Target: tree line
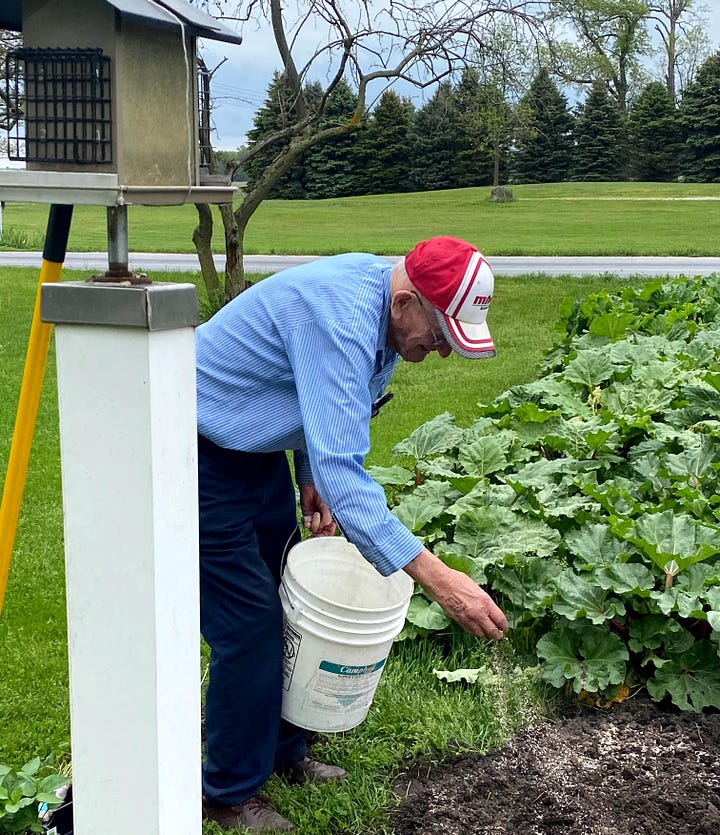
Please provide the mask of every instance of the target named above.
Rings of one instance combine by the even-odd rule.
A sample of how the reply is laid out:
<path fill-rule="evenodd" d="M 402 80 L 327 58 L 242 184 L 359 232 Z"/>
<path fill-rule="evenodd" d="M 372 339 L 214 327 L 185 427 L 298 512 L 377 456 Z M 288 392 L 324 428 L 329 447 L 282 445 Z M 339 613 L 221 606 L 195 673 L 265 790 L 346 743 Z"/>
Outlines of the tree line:
<path fill-rule="evenodd" d="M 606 81 L 596 78 L 582 101 L 571 107 L 565 94 L 547 69 L 538 70 L 520 101 L 511 104 L 496 83 L 483 81 L 477 69 L 465 67 L 457 83 L 442 82 L 423 107 L 389 89 L 384 91 L 360 132 L 341 136 L 309 150 L 273 185 L 268 198 L 301 199 L 335 198 L 355 195 L 435 190 L 518 182 L 533 183 L 568 181 L 671 181 L 720 182 L 720 52 L 705 60 L 677 103 L 665 84 L 653 80 L 623 109 Z M 255 144 L 287 123 L 290 110 L 281 73 L 277 73 L 271 82 L 264 105 L 257 111 L 248 139 Z M 357 108 L 357 97 L 344 80 L 338 84 L 326 103 L 324 119 L 327 125 L 346 122 Z M 247 162 L 243 170 L 250 190 L 278 150 L 270 147 Z M 304 93 L 309 102 L 323 94 L 320 85 L 307 84 Z"/>
<path fill-rule="evenodd" d="M 270 26 L 277 49 L 278 73 L 269 85 L 266 103 L 258 111 L 248 144 L 225 160 L 225 174 L 243 169 L 248 179 L 237 202 L 219 207 L 227 256 L 224 277 L 218 274 L 212 257 L 213 213 L 208 205 L 198 204 L 198 225 L 193 235 L 209 297 L 230 298 L 246 286 L 242 258 L 246 227 L 260 204 L 268 197 L 325 197 L 417 189 L 435 189 L 529 178 L 629 177 L 635 140 L 630 133 L 630 109 L 649 80 L 660 77 L 675 110 L 710 50 L 703 0 L 474 0 L 362 3 L 315 0 L 307 11 L 286 10 L 281 0 L 204 0 L 241 24 L 251 38 L 259 26 Z M 559 120 L 571 120 L 567 129 L 546 132 L 540 107 L 536 125 L 529 99 L 535 83 L 542 87 L 541 67 L 547 67 L 550 81 L 588 94 L 580 106 L 560 108 Z M 397 81 L 434 94 L 421 108 L 391 91 Z M 590 130 L 597 91 L 600 106 L 620 111 L 619 124 L 605 120 Z M 587 170 L 597 157 L 593 144 L 605 132 L 603 167 Z M 564 160 L 562 173 L 555 172 L 543 141 L 554 149 L 553 165 Z M 676 166 L 694 177 L 690 163 L 682 159 Z M 542 161 L 529 171 L 533 154 Z"/>

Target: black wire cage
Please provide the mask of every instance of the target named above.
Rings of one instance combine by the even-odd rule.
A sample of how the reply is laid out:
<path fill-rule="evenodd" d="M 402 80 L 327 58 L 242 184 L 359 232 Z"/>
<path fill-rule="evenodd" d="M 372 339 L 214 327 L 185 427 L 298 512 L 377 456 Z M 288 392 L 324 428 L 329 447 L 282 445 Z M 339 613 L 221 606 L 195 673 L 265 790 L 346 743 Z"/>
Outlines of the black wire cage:
<path fill-rule="evenodd" d="M 112 122 L 112 96 L 110 59 L 99 49 L 54 49 L 22 48 L 8 52 L 5 64 L 6 100 L 11 124 L 8 136 L 8 158 L 15 161 L 47 163 L 67 163 L 75 165 L 99 165 L 113 163 Z"/>

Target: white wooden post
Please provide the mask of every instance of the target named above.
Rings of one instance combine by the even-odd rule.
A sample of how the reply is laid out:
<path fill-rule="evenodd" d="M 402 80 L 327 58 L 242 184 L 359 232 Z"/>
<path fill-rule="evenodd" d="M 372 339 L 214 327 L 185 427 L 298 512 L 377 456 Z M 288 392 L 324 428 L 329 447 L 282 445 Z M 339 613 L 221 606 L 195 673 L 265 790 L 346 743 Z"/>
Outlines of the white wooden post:
<path fill-rule="evenodd" d="M 73 777 L 74 835 L 200 835 L 201 822 L 198 548 L 194 328 L 198 311 L 194 285 L 122 286 L 69 282 L 42 286 L 42 319 L 55 322 L 66 555 Z"/>

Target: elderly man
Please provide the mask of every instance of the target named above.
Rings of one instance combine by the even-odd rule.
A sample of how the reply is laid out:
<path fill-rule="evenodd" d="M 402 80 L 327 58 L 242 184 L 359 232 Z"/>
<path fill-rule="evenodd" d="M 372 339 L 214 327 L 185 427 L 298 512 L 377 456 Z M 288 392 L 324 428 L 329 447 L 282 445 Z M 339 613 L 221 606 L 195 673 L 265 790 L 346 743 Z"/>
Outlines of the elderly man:
<path fill-rule="evenodd" d="M 493 275 L 487 262 L 473 245 L 453 237 L 436 237 L 420 243 L 397 265 L 370 254 L 354 253 L 322 259 L 278 273 L 241 294 L 197 330 L 197 362 L 200 511 L 201 630 L 212 651 L 206 705 L 207 756 L 203 771 L 204 815 L 225 827 L 245 826 L 255 831 L 290 831 L 295 827 L 271 807 L 259 791 L 274 769 L 297 781 L 341 779 L 346 772 L 308 757 L 304 732 L 281 719 L 283 624 L 278 589 L 283 554 L 299 537 L 295 496 L 286 451 L 292 450 L 304 524 L 312 535 L 333 535 L 336 519 L 347 537 L 383 576 L 404 569 L 465 630 L 479 636 L 501 638 L 508 625 L 503 613 L 471 578 L 446 566 L 389 512 L 383 489 L 367 475 L 363 462 L 369 448 L 369 424 L 375 402 L 382 396 L 400 358 L 417 363 L 434 351 L 447 358 L 453 350 L 467 358 L 492 357 L 496 352 L 485 320 L 493 292 Z"/>

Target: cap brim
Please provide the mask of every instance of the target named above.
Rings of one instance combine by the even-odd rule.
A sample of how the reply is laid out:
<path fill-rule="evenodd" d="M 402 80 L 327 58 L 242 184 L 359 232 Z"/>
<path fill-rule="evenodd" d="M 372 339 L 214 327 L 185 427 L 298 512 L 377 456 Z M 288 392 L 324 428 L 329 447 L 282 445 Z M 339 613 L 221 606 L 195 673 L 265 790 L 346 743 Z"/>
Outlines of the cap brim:
<path fill-rule="evenodd" d="M 436 316 L 445 338 L 455 352 L 466 358 L 473 359 L 492 358 L 497 354 L 487 323 L 474 324 L 464 323 L 450 317 L 436 309 Z"/>

